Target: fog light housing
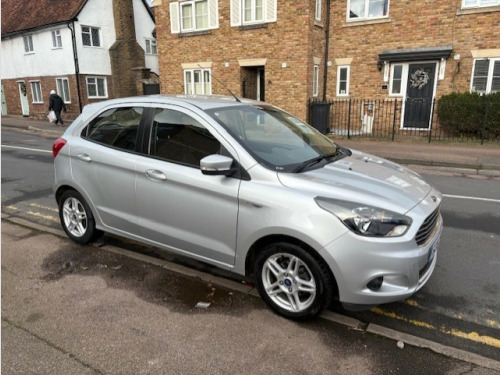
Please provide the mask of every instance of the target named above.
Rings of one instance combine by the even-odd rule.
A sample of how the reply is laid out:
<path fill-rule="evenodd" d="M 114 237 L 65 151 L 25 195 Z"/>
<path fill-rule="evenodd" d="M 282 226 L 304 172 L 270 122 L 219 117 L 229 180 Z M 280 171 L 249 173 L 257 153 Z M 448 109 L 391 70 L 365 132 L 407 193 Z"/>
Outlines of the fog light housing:
<path fill-rule="evenodd" d="M 368 282 L 367 287 L 372 291 L 379 291 L 383 283 L 383 276 L 380 276 Z"/>

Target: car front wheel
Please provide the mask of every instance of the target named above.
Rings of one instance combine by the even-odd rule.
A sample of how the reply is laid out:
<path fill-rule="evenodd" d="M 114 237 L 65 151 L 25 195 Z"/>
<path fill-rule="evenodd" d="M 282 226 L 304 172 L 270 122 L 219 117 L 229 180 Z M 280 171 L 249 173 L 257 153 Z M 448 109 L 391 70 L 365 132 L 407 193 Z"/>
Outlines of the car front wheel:
<path fill-rule="evenodd" d="M 267 246 L 256 258 L 257 287 L 261 296 L 269 306 L 279 314 L 285 317 L 298 320 L 313 317 L 320 313 L 323 308 L 330 305 L 333 297 L 333 286 L 332 279 L 325 265 L 299 246 L 287 243 L 278 243 Z"/>
<path fill-rule="evenodd" d="M 62 226 L 69 238 L 78 243 L 82 244 L 86 244 L 97 238 L 102 233 L 95 229 L 95 222 L 91 210 L 81 194 L 73 190 L 69 190 L 64 192 L 59 202 L 59 214 Z"/>

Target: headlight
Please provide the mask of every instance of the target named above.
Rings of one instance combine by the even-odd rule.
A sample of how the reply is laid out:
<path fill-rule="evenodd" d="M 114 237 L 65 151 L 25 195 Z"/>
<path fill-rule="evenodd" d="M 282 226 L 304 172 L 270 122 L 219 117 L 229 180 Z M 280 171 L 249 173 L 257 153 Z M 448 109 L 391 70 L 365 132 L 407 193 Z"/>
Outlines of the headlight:
<path fill-rule="evenodd" d="M 412 222 L 411 218 L 394 212 L 371 206 L 352 202 L 344 201 L 321 197 L 316 197 L 314 201 L 322 208 L 338 217 L 348 228 L 357 234 L 365 236 L 382 237 L 395 237 L 404 235 L 409 228 Z"/>

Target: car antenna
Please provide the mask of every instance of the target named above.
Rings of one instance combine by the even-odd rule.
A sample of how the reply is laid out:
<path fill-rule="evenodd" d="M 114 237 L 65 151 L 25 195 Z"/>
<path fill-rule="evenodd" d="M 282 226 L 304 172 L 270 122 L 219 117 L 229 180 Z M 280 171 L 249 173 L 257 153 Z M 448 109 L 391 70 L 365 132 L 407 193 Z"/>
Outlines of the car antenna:
<path fill-rule="evenodd" d="M 207 70 L 207 71 L 211 78 L 213 78 L 226 89 L 237 102 L 241 103 L 241 101 L 228 87 L 214 76 L 211 74 L 210 70 Z M 199 65 L 198 63 L 198 68 L 199 66 L 202 70 L 203 68 Z"/>

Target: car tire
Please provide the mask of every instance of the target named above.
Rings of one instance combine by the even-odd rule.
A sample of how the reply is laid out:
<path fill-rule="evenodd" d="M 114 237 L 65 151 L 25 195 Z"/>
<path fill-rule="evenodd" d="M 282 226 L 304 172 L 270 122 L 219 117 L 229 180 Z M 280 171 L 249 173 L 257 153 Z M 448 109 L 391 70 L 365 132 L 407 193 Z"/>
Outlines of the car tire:
<path fill-rule="evenodd" d="M 60 220 L 64 230 L 70 239 L 80 244 L 87 244 L 99 237 L 103 232 L 96 230 L 94 217 L 87 203 L 80 193 L 74 190 L 68 190 L 63 193 L 59 202 L 59 212 Z"/>
<path fill-rule="evenodd" d="M 300 246 L 288 243 L 276 243 L 266 246 L 257 256 L 255 262 L 255 269 L 259 294 L 270 307 L 279 314 L 287 318 L 298 320 L 311 318 L 319 314 L 323 309 L 331 304 L 333 298 L 334 290 L 332 277 L 326 265 L 320 259 L 316 259 Z"/>

